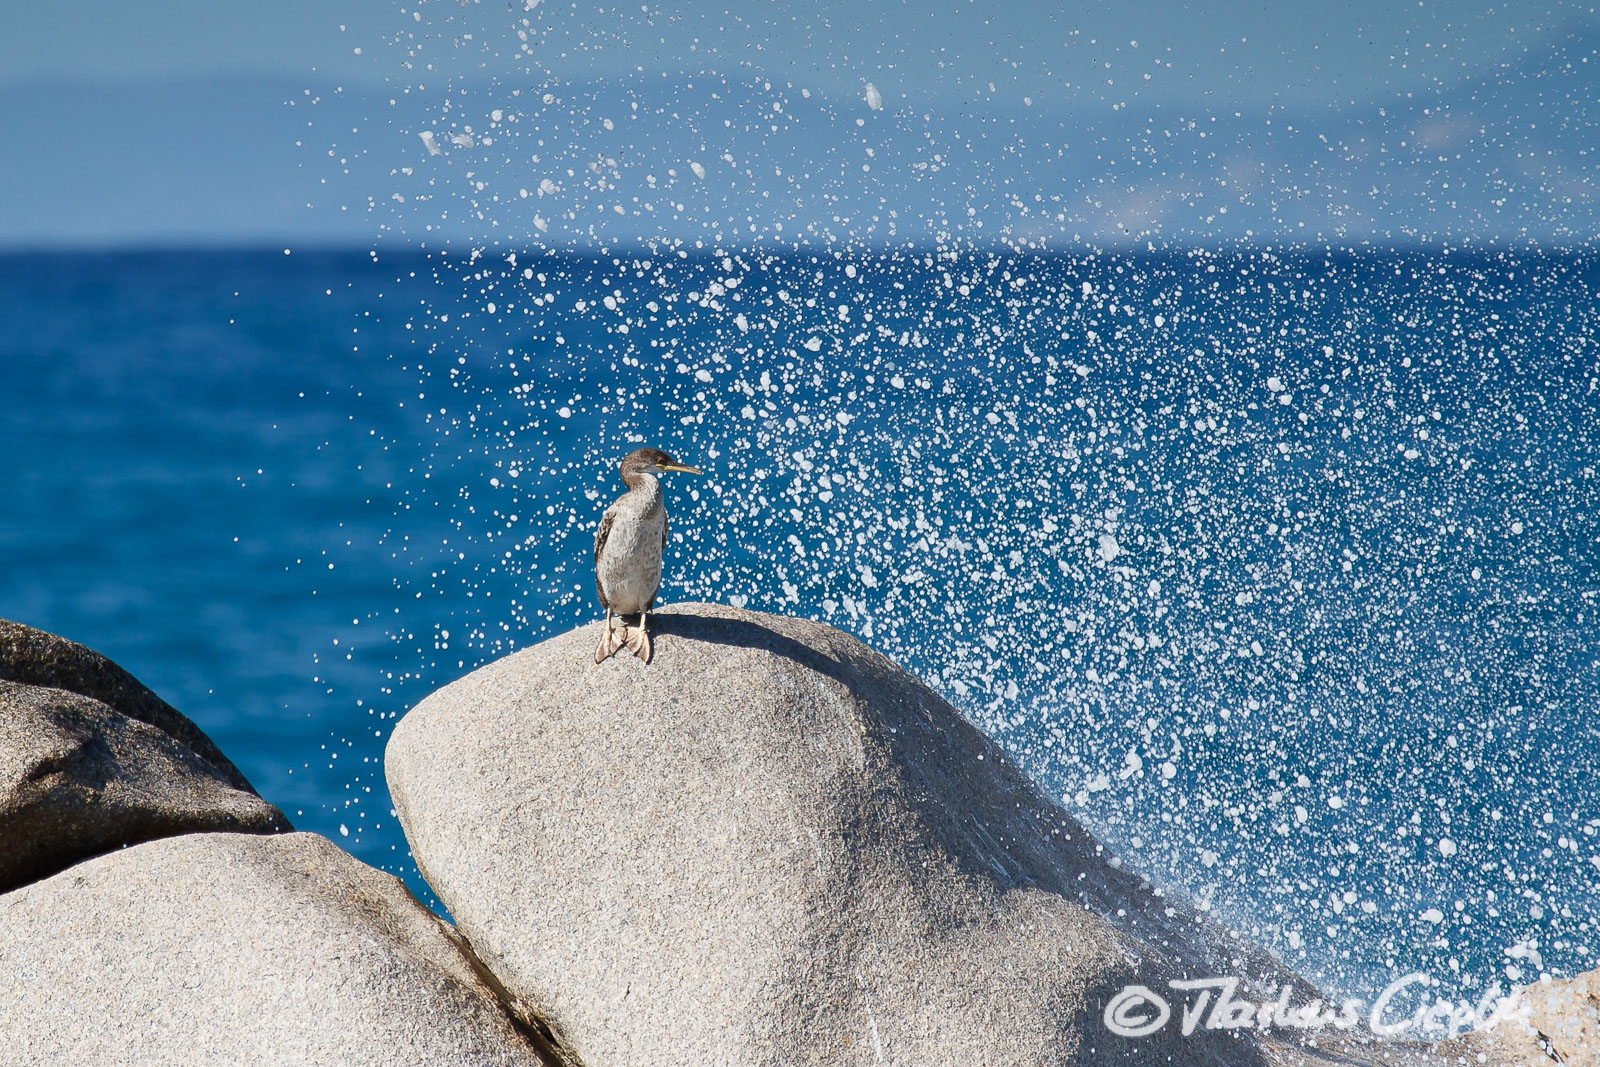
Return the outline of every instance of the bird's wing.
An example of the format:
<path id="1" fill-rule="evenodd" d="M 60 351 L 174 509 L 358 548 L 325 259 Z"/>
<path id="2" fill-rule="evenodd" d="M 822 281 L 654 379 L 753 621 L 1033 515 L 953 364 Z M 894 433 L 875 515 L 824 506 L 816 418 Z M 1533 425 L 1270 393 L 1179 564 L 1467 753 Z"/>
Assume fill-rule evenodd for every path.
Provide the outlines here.
<path id="1" fill-rule="evenodd" d="M 606 596 L 600 581 L 599 565 L 603 550 L 612 528 L 615 517 L 614 509 L 608 508 L 603 515 L 596 533 L 594 556 L 596 568 L 596 588 L 602 606 L 606 606 Z"/>

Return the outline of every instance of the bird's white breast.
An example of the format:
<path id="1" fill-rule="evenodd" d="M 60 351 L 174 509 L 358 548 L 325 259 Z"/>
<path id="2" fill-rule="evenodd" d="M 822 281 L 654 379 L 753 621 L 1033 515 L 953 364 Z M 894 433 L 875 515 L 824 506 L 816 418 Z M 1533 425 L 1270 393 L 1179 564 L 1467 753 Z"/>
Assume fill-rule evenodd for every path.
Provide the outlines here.
<path id="1" fill-rule="evenodd" d="M 597 576 L 611 611 L 621 614 L 632 614 L 645 610 L 654 599 L 659 588 L 662 566 L 661 552 L 666 520 L 659 484 L 654 478 L 646 477 L 640 490 L 627 492 L 606 510 L 614 518 L 597 566 Z"/>

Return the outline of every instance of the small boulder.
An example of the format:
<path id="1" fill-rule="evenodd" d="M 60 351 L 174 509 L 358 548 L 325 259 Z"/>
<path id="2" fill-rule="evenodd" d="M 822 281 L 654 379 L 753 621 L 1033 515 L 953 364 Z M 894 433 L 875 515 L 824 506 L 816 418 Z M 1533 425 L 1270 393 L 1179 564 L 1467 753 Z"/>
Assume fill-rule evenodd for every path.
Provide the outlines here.
<path id="1" fill-rule="evenodd" d="M 1289 984 L 1301 1003 L 1316 992 L 1266 954 L 1127 871 L 955 709 L 891 662 L 848 635 L 818 623 L 692 603 L 654 614 L 655 659 L 593 661 L 594 627 L 574 631 L 493 663 L 428 696 L 397 725 L 385 757 L 394 804 L 422 871 L 488 968 L 590 1067 L 730 1064 L 751 1067 L 840 1064 L 962 1065 L 1249 1064 L 1326 1062 L 1273 1036 L 1201 1031 L 1184 1038 L 1177 1019 L 1150 1037 L 1118 1037 L 1105 1024 L 1106 1005 L 1130 984 L 1162 989 L 1167 978 L 1241 975 L 1254 990 Z"/>
<path id="2" fill-rule="evenodd" d="M 0 893 L 49 875 L 100 852 L 169 835 L 198 831 L 285 832 L 291 827 L 280 811 L 257 795 L 246 780 L 195 725 L 109 661 L 82 647 L 42 632 L 0 620 Z"/>
<path id="3" fill-rule="evenodd" d="M 33 686 L 61 689 L 95 699 L 126 716 L 148 724 L 178 740 L 215 769 L 220 776 L 237 789 L 254 792 L 249 782 L 198 726 L 108 658 L 73 641 L 16 622 L 0 619 L 0 679 Z"/>
<path id="4" fill-rule="evenodd" d="M 536 1031 L 517 1025 L 505 1011 L 492 983 L 448 926 L 420 905 L 396 878 L 365 866 L 317 835 L 196 834 L 153 841 L 88 861 L 0 898 L 0 1035 L 0 1062 L 23 1064 L 118 1064 L 132 1067 L 311 1064 L 338 1067 L 477 1064 L 525 1067 L 562 1062 Z"/>
<path id="5" fill-rule="evenodd" d="M 234 787 L 183 744 L 154 727 L 124 716 L 96 700 L 61 690 L 0 682 L 0 893 L 47 876 L 88 857 L 129 844 L 195 831 L 286 832 L 290 827 L 280 812 L 255 794 Z"/>

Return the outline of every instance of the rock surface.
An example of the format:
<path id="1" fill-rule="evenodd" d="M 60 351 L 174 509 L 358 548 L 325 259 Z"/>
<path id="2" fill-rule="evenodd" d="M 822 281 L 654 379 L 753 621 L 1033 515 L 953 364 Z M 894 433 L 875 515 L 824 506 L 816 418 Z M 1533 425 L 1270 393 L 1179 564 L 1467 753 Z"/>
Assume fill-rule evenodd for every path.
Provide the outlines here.
<path id="1" fill-rule="evenodd" d="M 398 724 L 385 756 L 392 796 L 419 865 L 481 959 L 588 1067 L 843 1064 L 957 1065 L 1250 1064 L 1324 1061 L 1264 1038 L 1218 1034 L 1180 1037 L 1176 1021 L 1151 1038 L 1118 1038 L 1102 1022 L 1106 1001 L 1131 982 L 1159 988 L 1170 976 L 1254 975 L 1314 995 L 1280 964 L 1119 868 L 1087 832 L 1038 791 L 994 744 L 925 686 L 853 638 L 819 624 L 708 605 L 678 605 L 652 617 L 656 656 L 648 666 L 629 656 L 594 664 L 592 625 L 489 665 L 426 698 Z"/>
<path id="2" fill-rule="evenodd" d="M 1600 969 L 1568 979 L 1537 983 L 1520 989 L 1498 1008 L 1488 1027 L 1467 1036 L 1463 1044 L 1472 1053 L 1482 1052 L 1489 1062 L 1514 1067 L 1538 1067 L 1600 1065 Z"/>
<path id="3" fill-rule="evenodd" d="M 471 1064 L 522 1067 L 546 1063 L 534 1039 L 506 1016 L 492 986 L 448 926 L 422 907 L 394 877 L 368 868 L 316 835 L 197 834 L 154 841 L 86 862 L 53 877 L 0 897 L 0 1054 L 4 1064 L 243 1065 L 325 1064 L 334 1067 Z"/>
<path id="4" fill-rule="evenodd" d="M 237 789 L 255 792 L 247 780 L 198 726 L 109 659 L 76 642 L 8 620 L 0 619 L 0 679 L 33 686 L 61 689 L 95 699 L 130 718 L 144 722 L 179 741 L 216 770 L 221 777 Z"/>
<path id="5" fill-rule="evenodd" d="M 282 832 L 290 828 L 279 811 L 256 795 L 234 787 L 184 745 L 148 724 L 128 718 L 97 701 L 62 690 L 0 682 L 0 893 L 55 873 L 85 858 L 128 844 L 194 831 Z"/>
<path id="6" fill-rule="evenodd" d="M 196 726 L 110 662 L 83 647 L 36 630 L 0 620 L 0 893 L 54 873 L 83 859 L 128 844 L 194 831 L 284 832 L 291 828 L 281 812 L 255 794 L 243 777 Z"/>

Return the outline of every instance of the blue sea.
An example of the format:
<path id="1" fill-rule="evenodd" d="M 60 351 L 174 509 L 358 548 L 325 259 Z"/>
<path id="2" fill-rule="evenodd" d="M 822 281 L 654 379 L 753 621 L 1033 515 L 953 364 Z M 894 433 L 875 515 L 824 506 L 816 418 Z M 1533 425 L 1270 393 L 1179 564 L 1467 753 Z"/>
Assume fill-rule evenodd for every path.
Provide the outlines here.
<path id="1" fill-rule="evenodd" d="M 405 878 L 430 903 L 390 808 L 380 760 L 395 719 L 429 692 L 488 661 L 594 618 L 591 537 L 625 451 L 649 441 L 711 472 L 668 485 L 673 533 L 663 600 L 712 599 L 825 620 L 881 647 L 965 711 L 1135 868 L 1194 895 L 1328 987 L 1368 997 L 1395 976 L 1420 969 L 1454 994 L 1596 967 L 1600 935 L 1600 256 L 1583 254 L 1263 250 L 1153 252 L 633 250 L 603 254 L 239 250 L 11 254 L 0 259 L 0 615 L 68 636 L 108 654 L 193 718 L 294 822 Z"/>

